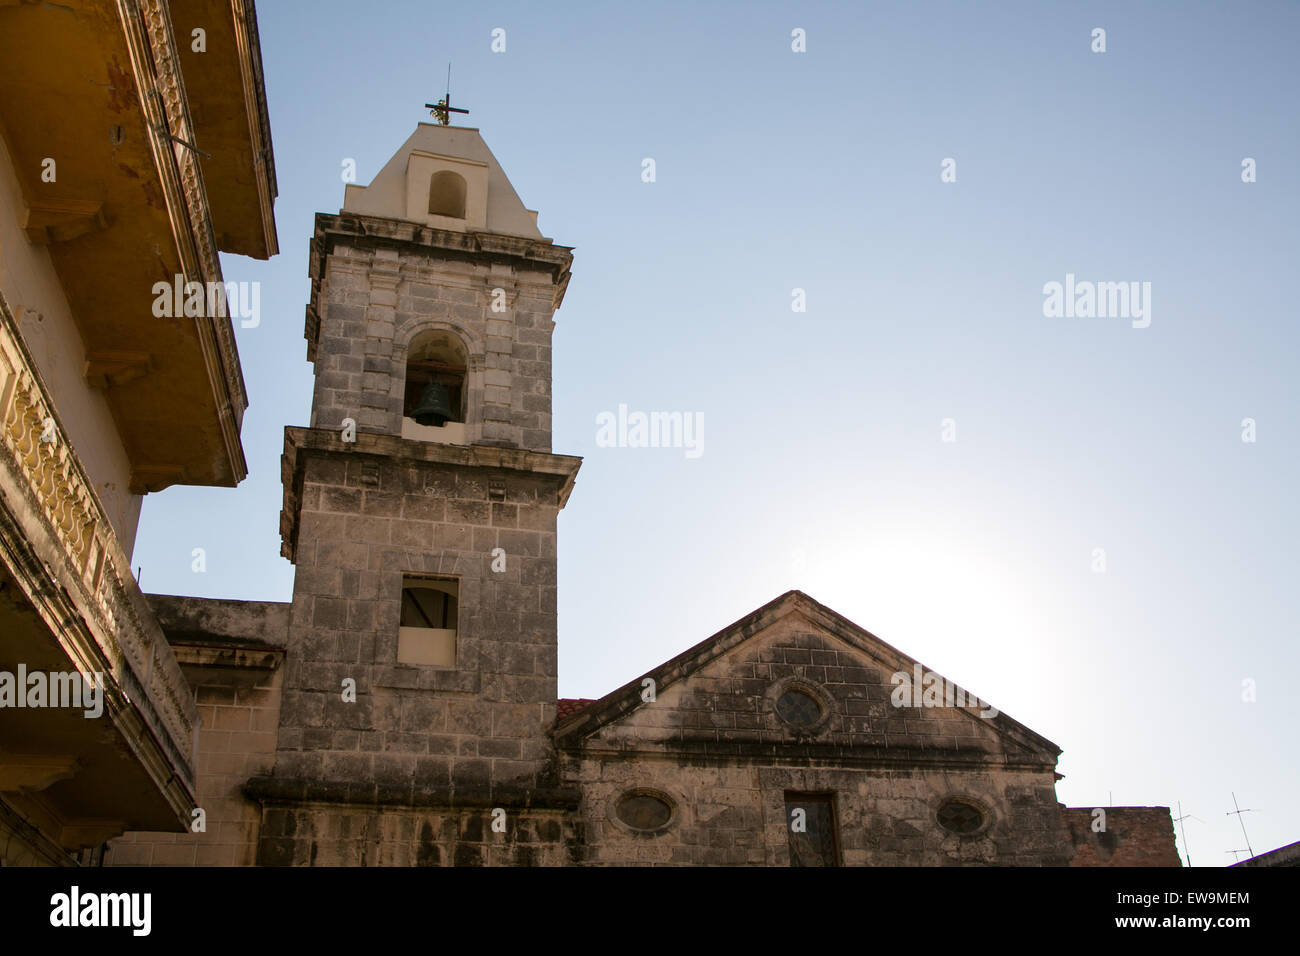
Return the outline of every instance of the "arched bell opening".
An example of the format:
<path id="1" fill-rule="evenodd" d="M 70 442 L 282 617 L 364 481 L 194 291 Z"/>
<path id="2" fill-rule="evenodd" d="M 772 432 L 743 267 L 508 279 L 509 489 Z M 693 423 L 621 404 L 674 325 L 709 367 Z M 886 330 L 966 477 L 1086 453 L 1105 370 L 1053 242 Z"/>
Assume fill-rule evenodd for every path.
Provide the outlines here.
<path id="1" fill-rule="evenodd" d="M 468 357 L 466 348 L 457 336 L 448 331 L 432 330 L 417 335 L 407 350 L 403 408 L 403 417 L 423 431 L 408 436 L 455 442 L 462 442 L 466 418 Z M 424 429 L 440 429 L 438 433 L 423 434 Z M 412 430 L 404 426 L 404 435 Z"/>

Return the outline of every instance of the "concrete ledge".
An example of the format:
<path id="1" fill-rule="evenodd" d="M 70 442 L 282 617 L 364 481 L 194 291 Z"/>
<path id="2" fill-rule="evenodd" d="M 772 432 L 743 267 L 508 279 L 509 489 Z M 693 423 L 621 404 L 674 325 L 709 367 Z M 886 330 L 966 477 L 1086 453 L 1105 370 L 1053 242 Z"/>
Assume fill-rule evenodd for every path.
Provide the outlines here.
<path id="1" fill-rule="evenodd" d="M 489 808 L 557 810 L 577 810 L 582 796 L 580 789 L 563 787 L 535 788 L 455 789 L 416 786 L 399 788 L 353 781 L 292 779 L 272 776 L 253 777 L 243 786 L 243 794 L 264 805 L 291 804 L 306 802 L 427 809 Z"/>
<path id="2" fill-rule="evenodd" d="M 287 644 L 290 603 L 245 601 L 156 594 L 146 594 L 146 598 L 170 644 L 201 645 L 206 644 L 283 650 Z"/>

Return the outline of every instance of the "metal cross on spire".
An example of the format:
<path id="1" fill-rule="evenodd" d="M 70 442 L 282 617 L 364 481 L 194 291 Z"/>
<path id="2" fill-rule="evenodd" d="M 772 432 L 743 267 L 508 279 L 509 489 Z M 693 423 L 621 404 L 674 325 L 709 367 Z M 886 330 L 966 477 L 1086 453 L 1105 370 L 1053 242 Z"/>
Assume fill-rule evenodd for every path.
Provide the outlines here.
<path id="1" fill-rule="evenodd" d="M 446 126 L 450 125 L 450 113 L 458 113 L 468 115 L 469 110 L 452 107 L 450 99 L 450 78 L 451 66 L 449 62 L 446 95 L 436 104 L 425 104 L 425 108 L 430 109 L 431 114 L 440 125 Z"/>

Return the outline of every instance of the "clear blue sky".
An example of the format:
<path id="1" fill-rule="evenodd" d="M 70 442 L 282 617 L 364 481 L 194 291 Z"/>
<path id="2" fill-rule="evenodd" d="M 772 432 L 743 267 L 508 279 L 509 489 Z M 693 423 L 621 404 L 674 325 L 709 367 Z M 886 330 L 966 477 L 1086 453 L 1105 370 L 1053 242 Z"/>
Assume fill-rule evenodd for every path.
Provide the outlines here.
<path id="1" fill-rule="evenodd" d="M 451 60 L 453 103 L 465 106 L 546 235 L 576 248 L 574 274 L 554 335 L 554 450 L 586 458 L 560 527 L 560 696 L 600 696 L 796 586 L 1062 746 L 1060 797 L 1068 805 L 1182 805 L 1194 865 L 1225 865 L 1245 844 L 1230 803 L 1236 791 L 1256 853 L 1300 839 L 1293 812 L 1297 790 L 1298 457 L 1296 284 L 1300 6 L 1291 3 L 455 4 L 260 1 L 258 11 L 280 191 L 276 214 L 282 254 L 268 263 L 226 256 L 226 279 L 262 281 L 262 325 L 236 331 L 251 402 L 242 433 L 251 475 L 237 490 L 174 488 L 146 499 L 135 557 L 147 591 L 289 601 L 294 569 L 277 554 L 283 426 L 307 423 L 312 379 L 302 335 L 312 214 L 341 207 L 346 157 L 366 184 L 440 97 Z M 1044 318 L 1042 287 L 1070 272 L 1080 280 L 1151 282 L 1151 326 L 1136 330 L 1127 319 Z M 702 413 L 704 452 L 597 447 L 595 417 L 618 407 Z M 191 548 L 207 549 L 207 573 L 191 572 Z M 1241 182 L 1242 158 L 1256 159 L 1258 182 Z M 793 28 L 807 30 L 807 53 L 791 52 Z M 946 157 L 957 160 L 957 183 L 939 181 Z M 791 311 L 792 289 L 806 289 L 807 312 Z M 1093 28 L 1106 29 L 1106 53 L 1091 52 Z M 490 52 L 495 27 L 506 30 L 506 53 Z M 657 182 L 640 180 L 645 157 L 656 160 Z M 1257 442 L 1240 440 L 1246 417 L 1257 421 Z M 1106 572 L 1092 571 L 1094 548 L 1105 549 Z M 950 417 L 958 440 L 939 440 Z"/>

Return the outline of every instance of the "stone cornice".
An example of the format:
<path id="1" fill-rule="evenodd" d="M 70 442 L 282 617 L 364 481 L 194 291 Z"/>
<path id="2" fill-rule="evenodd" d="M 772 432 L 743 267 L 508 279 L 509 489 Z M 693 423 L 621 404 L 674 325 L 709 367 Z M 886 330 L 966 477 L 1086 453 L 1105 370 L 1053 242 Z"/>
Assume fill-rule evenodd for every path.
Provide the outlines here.
<path id="1" fill-rule="evenodd" d="M 314 361 L 316 342 L 319 334 L 320 294 L 326 260 L 339 240 L 370 248 L 393 248 L 487 265 L 506 264 L 549 273 L 553 289 L 552 310 L 559 310 L 571 276 L 572 248 L 556 245 L 548 241 L 483 232 L 458 232 L 438 229 L 407 221 L 343 212 L 337 214 L 317 213 L 309 253 L 310 301 L 307 307 L 304 335 L 308 343 L 308 359 Z"/>
<path id="2" fill-rule="evenodd" d="M 269 673 L 278 670 L 284 660 L 285 652 L 280 648 L 211 643 L 197 644 L 175 640 L 171 645 L 179 664 L 218 670 L 255 671 Z"/>
<path id="3" fill-rule="evenodd" d="M 988 751 L 977 747 L 925 747 L 917 745 L 914 738 L 901 738 L 891 745 L 887 739 L 879 745 L 846 744 L 800 741 L 773 742 L 756 740 L 673 739 L 661 742 L 604 744 L 599 741 L 567 736 L 556 740 L 557 751 L 568 758 L 630 761 L 635 763 L 659 759 L 675 763 L 685 760 L 704 765 L 711 763 L 768 767 L 803 767 L 828 770 L 853 769 L 960 769 L 977 772 L 993 769 L 1046 773 L 1052 771 L 1056 763 L 1036 754 L 1012 755 Z"/>
<path id="4" fill-rule="evenodd" d="M 555 480 L 558 506 L 563 509 L 573 488 L 582 459 L 575 456 L 566 456 L 509 447 L 480 445 L 450 445 L 405 439 L 396 436 L 357 431 L 355 442 L 342 442 L 339 430 L 290 426 L 285 428 L 285 449 L 282 459 L 282 477 L 284 500 L 281 516 L 282 555 L 294 562 L 305 459 L 311 455 L 370 457 L 382 461 L 422 462 L 511 471 Z"/>
<path id="5" fill-rule="evenodd" d="M 557 245 L 547 240 L 484 232 L 443 230 L 412 222 L 345 211 L 337 214 L 316 213 L 314 239 L 325 239 L 330 242 L 340 237 L 369 240 L 372 244 L 393 247 L 413 246 L 445 253 L 458 254 L 472 261 L 495 261 L 514 262 L 553 272 L 555 282 L 570 267 L 573 259 L 572 248 Z M 324 247 L 321 252 L 328 255 L 329 247 Z"/>
<path id="6" fill-rule="evenodd" d="M 378 784 L 373 781 L 296 779 L 270 775 L 251 778 L 242 788 L 245 795 L 267 807 L 280 805 L 297 807 L 303 802 L 379 807 L 423 808 L 452 810 L 505 808 L 519 810 L 573 811 L 580 806 L 582 793 L 578 788 L 550 786 L 529 788 L 459 789 L 427 787 L 412 781 L 398 789 L 392 784 Z"/>

